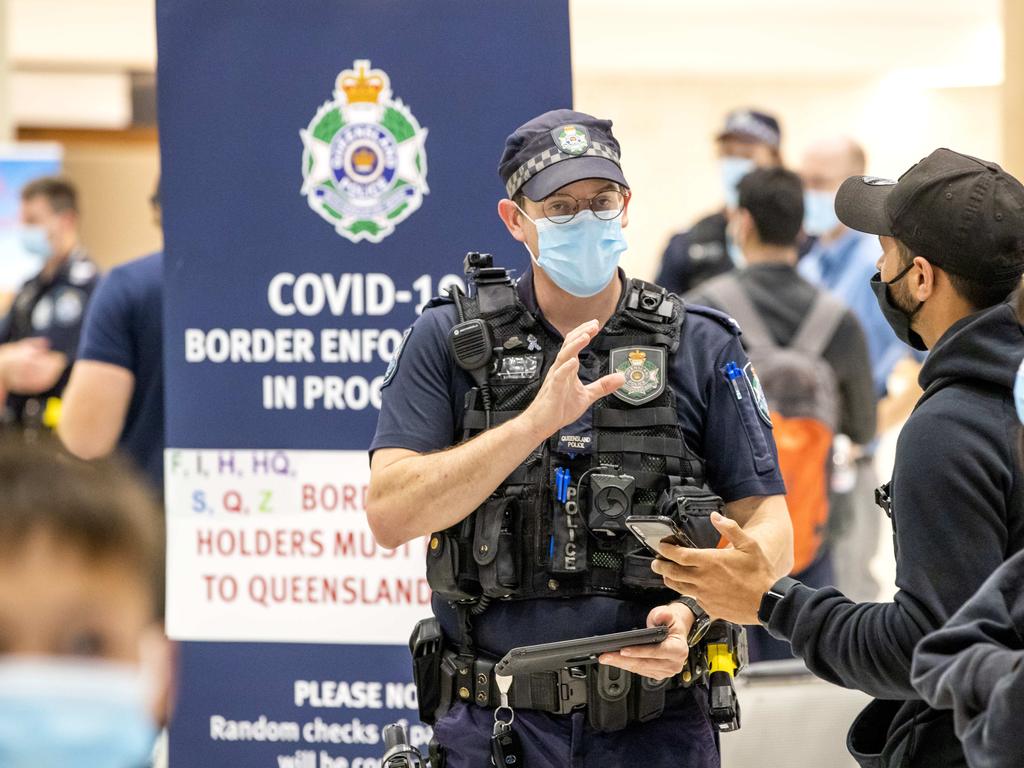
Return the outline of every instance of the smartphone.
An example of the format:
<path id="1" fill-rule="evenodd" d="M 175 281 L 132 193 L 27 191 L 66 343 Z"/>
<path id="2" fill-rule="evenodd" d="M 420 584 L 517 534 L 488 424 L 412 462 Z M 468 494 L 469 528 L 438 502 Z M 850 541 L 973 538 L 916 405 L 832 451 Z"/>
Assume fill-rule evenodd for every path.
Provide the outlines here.
<path id="1" fill-rule="evenodd" d="M 655 555 L 660 557 L 657 548 L 660 543 L 666 543 L 678 546 L 696 548 L 695 542 L 670 518 L 666 516 L 633 516 L 626 517 L 625 523 L 628 529 Z"/>

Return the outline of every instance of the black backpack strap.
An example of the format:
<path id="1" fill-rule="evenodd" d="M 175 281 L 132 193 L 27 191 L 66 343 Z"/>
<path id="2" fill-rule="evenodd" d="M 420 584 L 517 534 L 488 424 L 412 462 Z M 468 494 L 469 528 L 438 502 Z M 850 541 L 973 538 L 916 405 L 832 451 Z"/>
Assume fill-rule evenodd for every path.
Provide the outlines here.
<path id="1" fill-rule="evenodd" d="M 845 304 L 825 291 L 819 291 L 817 296 L 808 313 L 796 332 L 789 346 L 810 356 L 816 358 L 821 356 L 832 340 L 848 310 Z"/>
<path id="2" fill-rule="evenodd" d="M 744 346 L 748 349 L 770 349 L 779 347 L 736 275 L 729 273 L 706 283 L 698 289 L 698 293 L 705 296 L 733 318 L 740 326 L 745 342 Z"/>

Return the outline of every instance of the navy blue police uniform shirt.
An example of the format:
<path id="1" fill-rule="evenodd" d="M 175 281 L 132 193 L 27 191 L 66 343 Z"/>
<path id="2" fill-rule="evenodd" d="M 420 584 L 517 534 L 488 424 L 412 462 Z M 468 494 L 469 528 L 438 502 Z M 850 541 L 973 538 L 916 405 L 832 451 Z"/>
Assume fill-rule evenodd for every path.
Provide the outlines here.
<path id="1" fill-rule="evenodd" d="M 734 362 L 741 371 L 747 362 L 735 324 L 723 314 L 701 307 L 688 307 L 669 381 L 676 395 L 679 421 L 686 444 L 706 461 L 706 483 L 727 502 L 753 497 L 785 494 L 770 425 L 761 417 L 750 396 L 740 398 L 724 371 Z M 449 330 L 457 321 L 456 308 L 450 303 L 426 309 L 413 325 L 399 353 L 395 368 L 382 392 L 381 412 L 370 452 L 383 448 L 402 448 L 422 453 L 449 448 L 458 441 L 465 393 L 474 385 L 469 375 L 454 365 L 447 343 Z M 656 604 L 602 596 L 493 602 L 483 614 L 473 618 L 474 638 L 481 651 L 498 656 L 517 646 L 609 633 L 646 626 L 646 616 Z M 562 336 L 545 322 L 535 300 L 531 272 L 518 281 L 517 290 L 524 305 L 542 321 L 556 339 Z M 454 609 L 435 595 L 433 608 L 448 636 L 458 635 Z"/>
<path id="2" fill-rule="evenodd" d="M 79 342 L 84 316 L 98 280 L 98 271 L 95 265 L 80 249 L 70 255 L 49 282 L 45 282 L 40 274 L 26 282 L 18 291 L 7 315 L 0 319 L 0 345 L 30 338 L 43 338 L 49 343 L 50 350 L 63 353 L 68 358 L 68 365 L 57 382 L 49 391 L 33 396 L 9 394 L 5 406 L 0 408 L 0 425 L 11 423 L 30 428 L 41 426 L 46 402 L 50 397 L 60 397 L 66 385 Z"/>
<path id="3" fill-rule="evenodd" d="M 162 360 L 162 288 L 163 254 L 156 253 L 114 268 L 100 283 L 91 302 L 83 330 L 79 359 L 96 361 L 124 368 L 134 375 L 134 387 L 118 446 L 120 451 L 134 461 L 160 493 L 163 487 L 164 399 Z"/>

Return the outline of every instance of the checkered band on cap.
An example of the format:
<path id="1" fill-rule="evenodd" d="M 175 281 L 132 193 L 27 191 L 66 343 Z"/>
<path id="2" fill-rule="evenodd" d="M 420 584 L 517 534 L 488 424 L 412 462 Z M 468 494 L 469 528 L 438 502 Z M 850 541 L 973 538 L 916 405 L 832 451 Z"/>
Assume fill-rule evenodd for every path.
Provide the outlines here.
<path id="1" fill-rule="evenodd" d="M 599 142 L 591 141 L 587 150 L 580 154 L 574 155 L 561 152 L 558 148 L 550 147 L 528 160 L 511 175 L 506 183 L 506 191 L 510 198 L 520 187 L 541 171 L 561 161 L 590 156 L 598 156 L 619 164 L 619 154 L 611 147 Z"/>

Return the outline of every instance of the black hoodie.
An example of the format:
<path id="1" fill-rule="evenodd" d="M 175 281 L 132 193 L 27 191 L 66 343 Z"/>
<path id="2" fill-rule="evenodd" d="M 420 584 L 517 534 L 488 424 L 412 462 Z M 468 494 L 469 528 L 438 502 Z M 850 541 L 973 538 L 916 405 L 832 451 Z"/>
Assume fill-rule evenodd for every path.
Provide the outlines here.
<path id="1" fill-rule="evenodd" d="M 877 698 L 855 721 L 848 738 L 848 748 L 862 766 L 941 767 L 967 765 L 954 731 L 952 712 L 929 709 L 910 684 L 913 649 L 924 636 L 943 625 L 1006 559 L 1024 546 L 1024 480 L 1016 452 L 1017 423 L 1012 392 L 1015 374 L 1024 354 L 1024 334 L 1008 301 L 956 322 L 934 346 L 919 375 L 924 394 L 899 436 L 890 492 L 899 591 L 891 604 L 855 604 L 833 588 L 814 590 L 798 584 L 776 607 L 769 627 L 773 635 L 790 641 L 794 651 L 816 675 L 836 684 L 866 692 Z"/>
<path id="2" fill-rule="evenodd" d="M 913 670 L 914 685 L 927 701 L 937 708 L 953 709 L 955 727 L 972 768 L 1019 768 L 1024 762 L 1024 618 L 1024 552 L 1020 552 L 1002 566 L 951 620 L 945 627 L 925 638 L 915 652 Z"/>

